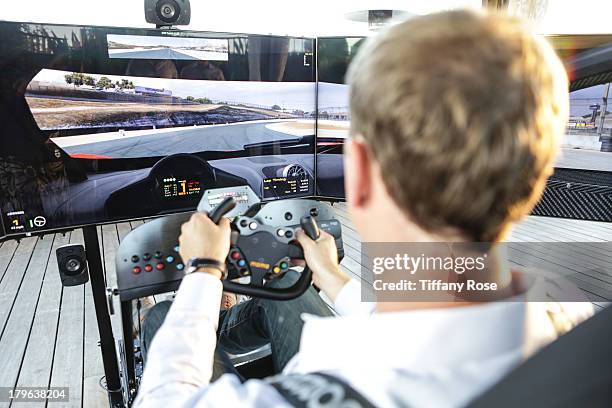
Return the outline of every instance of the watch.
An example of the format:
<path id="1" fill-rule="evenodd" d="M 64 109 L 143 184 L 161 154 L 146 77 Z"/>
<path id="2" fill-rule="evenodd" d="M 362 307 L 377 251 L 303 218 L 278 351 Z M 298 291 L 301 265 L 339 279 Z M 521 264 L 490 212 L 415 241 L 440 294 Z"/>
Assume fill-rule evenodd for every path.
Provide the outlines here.
<path id="1" fill-rule="evenodd" d="M 221 279 L 225 279 L 227 275 L 227 269 L 224 262 L 220 262 L 216 260 L 209 258 L 190 258 L 187 264 L 187 267 L 185 271 L 185 275 L 190 274 L 196 272 L 201 268 L 211 268 L 219 270 L 221 273 Z"/>

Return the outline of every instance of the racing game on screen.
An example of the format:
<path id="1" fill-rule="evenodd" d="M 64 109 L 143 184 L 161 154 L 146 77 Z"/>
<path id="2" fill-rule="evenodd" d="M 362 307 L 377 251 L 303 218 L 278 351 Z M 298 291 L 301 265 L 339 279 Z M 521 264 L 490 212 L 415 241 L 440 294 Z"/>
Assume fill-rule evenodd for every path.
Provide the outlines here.
<path id="1" fill-rule="evenodd" d="M 0 115 L 3 125 L 0 135 L 0 189 L 3 225 L 6 234 L 17 234 L 151 216 L 195 209 L 204 191 L 211 188 L 248 185 L 264 200 L 314 195 L 315 86 L 313 40 L 298 38 L 106 28 L 9 23 L 0 23 L 0 68 L 3 73 L 0 83 Z"/>
<path id="2" fill-rule="evenodd" d="M 318 102 L 317 143 L 317 194 L 323 197 L 344 199 L 344 184 L 342 156 L 344 142 L 349 134 L 350 115 L 348 97 L 348 87 L 345 83 L 345 76 L 350 62 L 365 39 L 361 37 L 331 37 L 318 39 Z"/>
<path id="3" fill-rule="evenodd" d="M 611 94 L 612 35 L 560 35 L 548 37 L 566 66 L 570 82 L 570 116 L 559 154 L 555 163 L 555 171 L 548 181 L 543 197 L 534 210 L 534 215 L 612 222 L 612 111 L 610 101 Z M 349 133 L 350 117 L 348 95 L 348 87 L 345 83 L 345 76 L 350 62 L 364 42 L 364 38 L 350 37 L 318 38 L 318 75 L 317 192 L 320 196 L 338 199 L 344 199 L 344 190 L 342 160 L 342 146 Z"/>

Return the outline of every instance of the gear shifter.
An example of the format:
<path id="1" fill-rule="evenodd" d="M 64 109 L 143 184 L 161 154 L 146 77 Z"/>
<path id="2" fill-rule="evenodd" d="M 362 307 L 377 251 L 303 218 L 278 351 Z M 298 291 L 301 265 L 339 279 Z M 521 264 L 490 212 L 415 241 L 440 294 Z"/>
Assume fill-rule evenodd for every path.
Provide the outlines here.
<path id="1" fill-rule="evenodd" d="M 209 215 L 209 218 L 216 224 L 218 224 L 222 217 L 233 209 L 237 204 L 236 200 L 232 197 L 227 197 L 216 207 L 213 209 Z"/>
<path id="2" fill-rule="evenodd" d="M 316 221 L 313 217 L 309 216 L 303 216 L 300 220 L 301 227 L 308 236 L 312 239 L 316 241 L 320 236 L 320 231 L 318 225 Z"/>

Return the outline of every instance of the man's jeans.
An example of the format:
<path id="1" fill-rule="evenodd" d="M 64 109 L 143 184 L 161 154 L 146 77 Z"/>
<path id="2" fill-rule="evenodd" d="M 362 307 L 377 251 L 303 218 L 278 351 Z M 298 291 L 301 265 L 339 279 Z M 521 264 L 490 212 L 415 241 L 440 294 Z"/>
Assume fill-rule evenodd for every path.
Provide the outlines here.
<path id="1" fill-rule="evenodd" d="M 280 373 L 286 364 L 298 351 L 301 334 L 304 323 L 300 315 L 306 313 L 321 316 L 333 316 L 332 312 L 316 291 L 311 286 L 304 294 L 295 299 L 287 301 L 279 301 L 255 298 L 238 304 L 227 310 L 221 311 L 219 319 L 218 340 L 213 368 L 212 382 L 227 372 L 237 373 L 226 354 L 241 354 L 271 343 L 273 361 L 275 372 Z M 162 324 L 171 305 L 171 301 L 165 301 L 157 304 L 149 310 L 144 320 L 141 334 L 143 359 L 146 359 L 147 350 L 156 332 Z M 280 279 L 270 282 L 270 286 L 279 288 L 291 286 L 299 277 L 299 273 L 295 271 L 290 271 Z"/>

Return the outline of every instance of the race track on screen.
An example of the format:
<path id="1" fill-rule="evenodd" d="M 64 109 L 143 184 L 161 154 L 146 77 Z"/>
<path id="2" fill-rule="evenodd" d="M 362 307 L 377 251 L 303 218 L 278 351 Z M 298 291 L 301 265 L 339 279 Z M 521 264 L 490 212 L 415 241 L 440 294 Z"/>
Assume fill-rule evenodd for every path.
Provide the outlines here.
<path id="1" fill-rule="evenodd" d="M 290 125 L 294 122 L 284 121 L 256 121 L 254 122 L 244 122 L 222 125 L 210 125 L 160 129 L 142 130 L 56 138 L 51 140 L 73 157 L 106 158 L 128 158 L 157 157 L 180 153 L 191 153 L 207 151 L 234 151 L 244 149 L 244 145 L 277 141 L 297 138 L 303 134 L 314 134 L 314 128 L 309 132 L 303 129 L 289 130 L 284 132 L 277 129 L 291 129 L 281 125 Z"/>
<path id="2" fill-rule="evenodd" d="M 168 48 L 156 48 L 154 49 L 141 49 L 113 50 L 108 54 L 112 58 L 137 59 L 177 60 L 215 60 L 219 59 L 219 53 L 202 51 L 182 50 L 181 49 L 177 50 Z"/>

